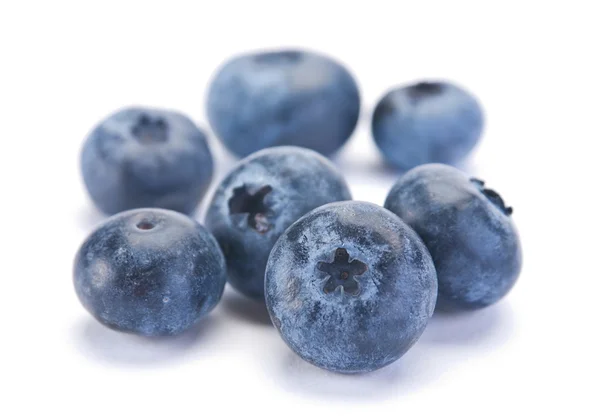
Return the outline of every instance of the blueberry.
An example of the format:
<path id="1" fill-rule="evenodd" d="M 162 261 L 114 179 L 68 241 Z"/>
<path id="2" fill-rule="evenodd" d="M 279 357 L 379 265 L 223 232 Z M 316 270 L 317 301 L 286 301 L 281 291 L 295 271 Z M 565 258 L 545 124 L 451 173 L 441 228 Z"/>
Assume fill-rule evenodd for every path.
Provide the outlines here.
<path id="1" fill-rule="evenodd" d="M 421 236 L 431 253 L 437 270 L 439 285 L 438 301 L 445 307 L 470 309 L 484 307 L 495 303 L 507 294 L 514 284 L 520 272 L 522 261 L 519 237 L 511 218 L 512 208 L 506 206 L 499 194 L 485 186 L 483 181 L 473 178 L 452 167 L 439 164 L 428 164 L 413 169 L 400 178 L 390 191 L 384 206 L 399 216 Z"/>
<path id="2" fill-rule="evenodd" d="M 328 160 L 311 150 L 288 146 L 264 149 L 239 162 L 222 182 L 215 193 L 206 216 L 206 225 L 218 240 L 227 261 L 229 282 L 238 290 L 250 297 L 260 300 L 264 300 L 264 274 L 268 256 L 275 242 L 288 226 L 310 210 L 327 203 L 351 199 L 351 195 L 343 178 Z"/>
<path id="3" fill-rule="evenodd" d="M 213 168 L 212 158 L 206 142 L 205 134 L 197 128 L 189 118 L 176 112 L 155 109 L 137 108 L 127 108 L 113 114 L 98 124 L 88 136 L 82 151 L 81 164 L 84 182 L 92 199 L 98 208 L 109 215 L 129 209 L 145 207 L 160 207 L 188 214 L 194 211 L 210 184 Z"/>
<path id="4" fill-rule="evenodd" d="M 256 53 L 237 57 L 229 61 L 219 70 L 211 84 L 207 100 L 207 115 L 213 130 L 230 151 L 243 157 L 266 147 L 288 145 L 307 147 L 326 155 L 331 155 L 345 143 L 354 130 L 359 116 L 360 100 L 358 88 L 352 76 L 343 66 L 329 58 L 314 53 L 292 50 Z"/>
<path id="5" fill-rule="evenodd" d="M 439 82 L 423 82 L 416 84 L 391 90 L 377 104 L 372 119 L 372 131 L 374 140 L 387 161 L 401 170 L 408 170 L 418 165 L 429 163 L 437 163 L 456 164 L 466 157 L 476 144 L 482 133 L 484 121 L 483 112 L 476 98 L 464 90 L 452 84 Z"/>
<path id="6" fill-rule="evenodd" d="M 177 334 L 192 326 L 199 318 L 213 309 L 221 297 L 226 279 L 225 261 L 216 241 L 206 229 L 190 218 L 174 211 L 157 209 L 138 209 L 117 214 L 110 218 L 87 238 L 77 254 L 74 271 L 74 283 L 76 292 L 84 307 L 100 322 L 114 329 L 149 336 Z"/>
<path id="7" fill-rule="evenodd" d="M 265 278 L 266 302 L 272 321 L 287 344 L 302 358 L 324 369 L 345 373 L 368 372 L 385 366 L 401 357 L 419 338 L 433 312 L 436 300 L 437 284 L 435 269 L 428 251 L 416 233 L 394 214 L 376 205 L 363 202 L 350 201 L 324 205 L 299 219 L 278 240 L 269 257 Z"/>

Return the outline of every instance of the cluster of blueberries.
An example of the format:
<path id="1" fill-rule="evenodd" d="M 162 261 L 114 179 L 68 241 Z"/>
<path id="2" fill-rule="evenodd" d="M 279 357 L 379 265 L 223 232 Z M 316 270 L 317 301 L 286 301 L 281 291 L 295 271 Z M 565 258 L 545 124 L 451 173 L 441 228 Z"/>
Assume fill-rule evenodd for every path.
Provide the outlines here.
<path id="1" fill-rule="evenodd" d="M 211 199 L 204 227 L 186 215 L 194 211 L 212 181 L 213 163 L 204 133 L 186 116 L 170 111 L 140 108 L 123 109 L 104 120 L 89 134 L 82 152 L 82 175 L 91 198 L 104 213 L 114 214 L 87 238 L 76 255 L 74 285 L 80 301 L 95 318 L 111 328 L 147 336 L 172 335 L 188 329 L 219 303 L 226 281 L 246 296 L 265 303 L 273 323 L 286 343 L 303 359 L 328 370 L 346 373 L 374 371 L 398 359 L 419 339 L 435 309 L 475 309 L 493 304 L 507 294 L 518 278 L 522 262 L 519 238 L 511 217 L 512 210 L 495 191 L 448 164 L 456 164 L 474 147 L 482 132 L 483 114 L 476 98 L 450 83 L 420 83 L 388 92 L 377 105 L 372 116 L 372 135 L 388 162 L 405 172 L 390 191 L 383 207 L 353 200 L 342 175 L 324 155 L 331 155 L 348 140 L 358 121 L 360 102 L 357 84 L 345 68 L 325 56 L 299 51 L 281 51 L 245 55 L 229 61 L 218 71 L 208 91 L 207 112 L 212 129 L 229 150 L 244 157 L 221 182 Z"/>

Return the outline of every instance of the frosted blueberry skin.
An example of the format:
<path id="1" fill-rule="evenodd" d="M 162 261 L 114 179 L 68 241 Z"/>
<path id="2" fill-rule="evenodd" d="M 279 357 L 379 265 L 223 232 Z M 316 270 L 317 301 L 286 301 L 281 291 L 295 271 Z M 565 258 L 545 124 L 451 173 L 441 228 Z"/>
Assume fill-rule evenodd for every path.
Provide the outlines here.
<path id="1" fill-rule="evenodd" d="M 385 159 L 392 165 L 405 171 L 422 164 L 433 163 L 457 164 L 467 156 L 477 143 L 481 136 L 484 124 L 484 117 L 482 109 L 476 98 L 468 92 L 453 84 L 441 82 L 423 82 L 416 84 L 391 90 L 378 102 L 372 117 L 372 133 L 375 141 Z"/>
<path id="2" fill-rule="evenodd" d="M 518 278 L 522 263 L 521 246 L 517 231 L 511 218 L 512 208 L 506 207 L 501 197 L 493 190 L 486 188 L 483 181 L 470 177 L 459 170 L 449 166 L 437 164 L 419 166 L 403 175 L 393 187 L 387 197 L 385 207 L 399 216 L 421 236 L 430 251 L 437 270 L 439 285 L 438 301 L 447 308 L 476 309 L 494 304 L 507 294 Z"/>
<path id="3" fill-rule="evenodd" d="M 228 280 L 233 287 L 247 296 L 259 300 L 264 300 L 264 273 L 269 254 L 277 239 L 292 223 L 312 209 L 331 202 L 351 199 L 351 194 L 342 176 L 328 160 L 316 152 L 298 147 L 283 146 L 266 149 L 253 154 L 238 163 L 220 184 L 214 195 L 206 216 L 206 226 L 216 237 L 226 258 L 228 271 Z"/>
<path id="4" fill-rule="evenodd" d="M 74 283 L 76 292 L 84 307 L 100 322 L 113 329 L 148 336 L 175 335 L 187 329 L 215 307 L 222 295 L 226 279 L 225 261 L 216 241 L 206 229 L 190 218 L 174 211 L 155 209 L 137 209 L 118 214 L 110 218 L 87 238 L 77 253 L 74 270 Z"/>
<path id="5" fill-rule="evenodd" d="M 213 170 L 213 161 L 203 132 L 187 117 L 179 113 L 164 110 L 144 108 L 127 108 L 116 112 L 98 124 L 86 139 L 81 156 L 81 166 L 84 182 L 91 197 L 97 207 L 105 213 L 111 214 L 135 208 L 154 207 L 169 209 L 188 214 L 193 212 L 209 187 Z"/>
<path id="6" fill-rule="evenodd" d="M 353 132 L 358 120 L 360 108 L 360 99 L 357 85 L 353 77 L 343 66 L 329 58 L 318 54 L 294 50 L 284 50 L 250 54 L 233 58 L 222 66 L 210 84 L 207 100 L 207 113 L 212 129 L 229 150 L 242 157 L 267 147 L 287 145 L 306 147 L 329 156 L 344 145 Z"/>
<path id="7" fill-rule="evenodd" d="M 366 202 L 348 201 L 325 205 L 312 211 L 294 223 L 278 240 L 269 257 L 265 276 L 266 302 L 272 321 L 287 344 L 303 359 L 321 368 L 342 373 L 358 373 L 376 370 L 396 361 L 418 340 L 434 310 L 437 291 L 437 283 L 435 269 L 428 251 L 416 233 L 395 215 L 381 207 Z"/>

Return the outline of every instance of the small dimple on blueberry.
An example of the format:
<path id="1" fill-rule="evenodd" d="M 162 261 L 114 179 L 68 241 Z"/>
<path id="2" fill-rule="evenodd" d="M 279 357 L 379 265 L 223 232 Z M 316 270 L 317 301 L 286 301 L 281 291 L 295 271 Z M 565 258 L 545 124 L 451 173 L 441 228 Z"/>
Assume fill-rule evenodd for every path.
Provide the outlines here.
<path id="1" fill-rule="evenodd" d="M 143 220 L 136 224 L 136 227 L 140 230 L 150 230 L 154 228 L 156 226 L 151 221 Z"/>

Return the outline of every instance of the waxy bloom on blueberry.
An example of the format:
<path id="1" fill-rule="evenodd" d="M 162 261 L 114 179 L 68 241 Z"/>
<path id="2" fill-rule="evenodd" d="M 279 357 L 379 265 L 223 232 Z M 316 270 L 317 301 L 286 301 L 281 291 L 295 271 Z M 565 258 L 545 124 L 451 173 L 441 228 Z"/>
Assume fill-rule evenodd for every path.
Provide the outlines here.
<path id="1" fill-rule="evenodd" d="M 206 218 L 206 225 L 218 240 L 227 261 L 228 280 L 235 288 L 250 297 L 261 300 L 264 298 L 264 274 L 268 256 L 274 243 L 287 227 L 307 212 L 326 203 L 351 199 L 351 195 L 343 178 L 328 160 L 314 151 L 297 147 L 275 147 L 260 151 L 239 162 L 220 184 L 211 202 Z"/>
<path id="2" fill-rule="evenodd" d="M 85 184 L 92 199 L 98 208 L 108 214 L 136 208 L 153 207 L 169 209 L 184 213 L 192 213 L 204 195 L 212 178 L 213 164 L 204 133 L 186 116 L 172 111 L 146 108 L 126 108 L 115 113 L 99 123 L 87 137 L 81 156 L 81 167 Z"/>
<path id="3" fill-rule="evenodd" d="M 206 108 L 211 127 L 227 148 L 237 155 L 244 156 L 267 147 L 288 145 L 306 147 L 328 156 L 343 146 L 353 132 L 358 120 L 360 109 L 360 100 L 358 88 L 351 74 L 340 64 L 322 55 L 298 50 L 283 50 L 248 54 L 231 59 L 219 70 L 210 86 Z"/>
<path id="4" fill-rule="evenodd" d="M 483 181 L 468 176 L 459 170 L 449 166 L 437 164 L 419 166 L 403 175 L 392 188 L 384 206 L 399 216 L 421 236 L 430 251 L 436 267 L 439 281 L 439 301 L 446 306 L 470 309 L 488 306 L 498 301 L 508 293 L 515 283 L 520 273 L 522 262 L 520 239 L 511 217 L 512 207 L 507 207 L 498 193 L 486 187 Z"/>
<path id="5" fill-rule="evenodd" d="M 484 121 L 483 112 L 476 98 L 458 86 L 443 82 L 422 82 L 416 84 L 394 89 L 388 92 L 378 103 L 372 116 L 372 131 L 373 137 L 383 156 L 388 162 L 402 170 L 408 170 L 418 165 L 429 163 L 457 164 L 471 151 L 481 137 Z"/>
<path id="6" fill-rule="evenodd" d="M 216 241 L 206 229 L 190 218 L 174 211 L 155 209 L 139 209 L 120 213 L 110 218 L 88 237 L 82 245 L 76 257 L 74 272 L 74 283 L 76 292 L 84 307 L 100 322 L 117 330 L 150 336 L 177 334 L 189 328 L 204 315 L 214 308 L 220 299 L 224 288 L 226 272 L 225 261 Z"/>
<path id="7" fill-rule="evenodd" d="M 401 357 L 419 338 L 433 312 L 436 300 L 437 284 L 435 269 L 428 251 L 416 233 L 394 214 L 376 205 L 363 202 L 347 201 L 324 205 L 310 212 L 290 226 L 275 244 L 268 261 L 265 278 L 266 302 L 272 321 L 285 341 L 300 357 L 322 368 L 343 373 L 369 372 L 385 366 Z"/>

